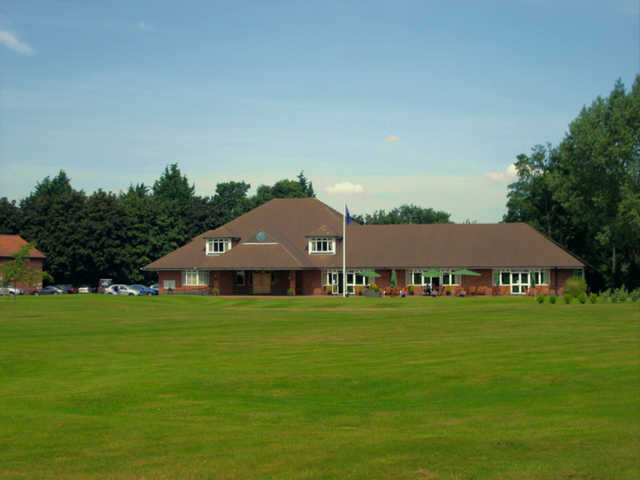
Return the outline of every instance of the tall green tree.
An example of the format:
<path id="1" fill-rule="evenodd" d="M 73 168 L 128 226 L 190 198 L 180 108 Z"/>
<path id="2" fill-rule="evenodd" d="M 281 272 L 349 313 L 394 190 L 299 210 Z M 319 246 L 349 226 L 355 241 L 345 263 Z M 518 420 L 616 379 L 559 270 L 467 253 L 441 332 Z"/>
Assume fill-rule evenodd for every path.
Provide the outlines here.
<path id="1" fill-rule="evenodd" d="M 525 221 L 539 229 L 588 262 L 595 269 L 589 272 L 590 282 L 594 288 L 640 285 L 637 238 L 638 194 L 640 193 L 640 76 L 636 76 L 632 90 L 628 93 L 620 80 L 607 98 L 598 97 L 590 106 L 585 106 L 575 120 L 570 123 L 568 133 L 557 147 L 534 148 L 531 156 L 519 155 L 517 164 L 519 179 L 509 187 L 506 221 Z"/>
<path id="2" fill-rule="evenodd" d="M 20 206 L 22 221 L 21 235 L 35 242 L 40 250 L 46 255 L 44 266 L 57 282 L 68 282 L 77 283 L 81 281 L 86 258 L 86 238 L 82 234 L 82 223 L 86 213 L 86 195 L 81 191 L 77 191 L 72 188 L 69 179 L 64 171 L 60 171 L 58 175 L 52 179 L 46 178 L 38 184 L 32 193 L 20 202 Z"/>
<path id="3" fill-rule="evenodd" d="M 20 210 L 15 201 L 9 201 L 6 197 L 0 198 L 0 234 L 19 234 L 21 224 L 20 217 Z"/>

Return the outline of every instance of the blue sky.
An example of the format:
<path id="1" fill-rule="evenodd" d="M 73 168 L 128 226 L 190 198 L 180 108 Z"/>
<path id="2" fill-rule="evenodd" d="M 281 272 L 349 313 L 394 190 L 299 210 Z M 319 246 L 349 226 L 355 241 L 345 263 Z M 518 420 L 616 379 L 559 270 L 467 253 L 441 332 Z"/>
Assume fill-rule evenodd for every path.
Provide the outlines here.
<path id="1" fill-rule="evenodd" d="M 177 162 L 203 196 L 212 194 L 218 181 L 245 180 L 255 186 L 293 177 L 302 169 L 313 182 L 319 198 L 338 209 L 346 200 L 352 212 L 359 213 L 411 203 L 452 212 L 454 220 L 499 221 L 504 211 L 512 161 L 537 143 L 558 142 L 583 105 L 609 93 L 618 77 L 629 87 L 640 70 L 639 0 L 402 1 L 110 2 L 5 1 L 0 10 L 0 195 L 20 200 L 44 177 L 66 169 L 75 187 L 90 192 L 100 187 L 117 192 L 136 182 L 153 183 L 167 164 Z"/>

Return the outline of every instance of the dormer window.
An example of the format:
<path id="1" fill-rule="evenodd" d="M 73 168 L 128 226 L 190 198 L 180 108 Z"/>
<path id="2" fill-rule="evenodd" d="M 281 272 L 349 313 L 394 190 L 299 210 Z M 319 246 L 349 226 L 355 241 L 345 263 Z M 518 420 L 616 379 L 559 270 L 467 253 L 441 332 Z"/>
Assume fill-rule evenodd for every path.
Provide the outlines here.
<path id="1" fill-rule="evenodd" d="M 313 254 L 335 254 L 335 239 L 332 237 L 315 237 L 309 239 L 309 252 Z"/>
<path id="2" fill-rule="evenodd" d="M 231 249 L 231 238 L 213 238 L 206 240 L 206 255 L 219 255 Z"/>

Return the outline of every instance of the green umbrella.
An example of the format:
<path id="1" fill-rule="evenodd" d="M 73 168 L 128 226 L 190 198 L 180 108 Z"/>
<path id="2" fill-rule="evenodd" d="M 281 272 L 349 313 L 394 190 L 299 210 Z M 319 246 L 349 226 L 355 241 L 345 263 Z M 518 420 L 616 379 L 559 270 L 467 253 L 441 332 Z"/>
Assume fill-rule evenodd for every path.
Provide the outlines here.
<path id="1" fill-rule="evenodd" d="M 361 272 L 361 274 L 362 276 L 367 278 L 370 279 L 374 279 L 380 277 L 381 275 L 374 271 L 369 269 L 366 269 Z"/>
<path id="2" fill-rule="evenodd" d="M 460 276 L 481 276 L 481 274 L 467 269 L 465 268 L 466 269 L 462 269 L 452 272 L 453 275 Z"/>
<path id="3" fill-rule="evenodd" d="M 432 268 L 427 270 L 426 270 L 422 273 L 424 277 L 429 277 L 427 278 L 435 277 L 439 277 L 441 272 L 437 269 Z"/>
<path id="4" fill-rule="evenodd" d="M 481 274 L 467 269 L 462 269 L 452 272 L 454 275 L 467 276 L 481 276 Z"/>
<path id="5" fill-rule="evenodd" d="M 390 283 L 391 287 L 397 287 L 397 275 L 395 270 L 392 270 L 391 274 Z"/>

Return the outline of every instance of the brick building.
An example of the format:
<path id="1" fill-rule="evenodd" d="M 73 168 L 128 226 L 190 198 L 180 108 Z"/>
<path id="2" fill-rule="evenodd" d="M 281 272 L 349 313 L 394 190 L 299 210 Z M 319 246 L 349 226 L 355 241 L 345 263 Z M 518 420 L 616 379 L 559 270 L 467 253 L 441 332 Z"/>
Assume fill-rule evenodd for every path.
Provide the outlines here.
<path id="1" fill-rule="evenodd" d="M 290 291 L 298 295 L 342 294 L 344 288 L 351 294 L 369 284 L 369 279 L 361 273 L 365 270 L 373 270 L 381 276 L 374 281 L 382 289 L 387 288 L 394 270 L 400 287 L 414 286 L 415 291 L 422 292 L 425 285 L 441 292 L 448 291 L 454 294 L 464 289 L 469 294 L 492 295 L 519 295 L 545 292 L 561 294 L 568 277 L 583 275 L 584 263 L 533 228 L 523 223 L 485 224 L 374 225 L 363 226 L 353 222 L 347 226 L 346 279 L 342 272 L 343 218 L 341 214 L 315 198 L 298 199 L 275 199 L 218 228 L 199 235 L 182 247 L 146 266 L 145 270 L 158 272 L 160 293 L 207 292 L 215 287 L 223 295 L 241 294 L 282 295 Z M 480 276 L 461 276 L 454 273 L 461 269 L 471 270 Z"/>

